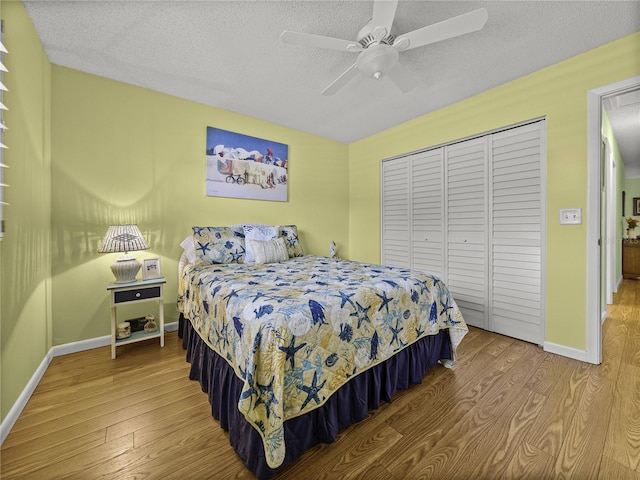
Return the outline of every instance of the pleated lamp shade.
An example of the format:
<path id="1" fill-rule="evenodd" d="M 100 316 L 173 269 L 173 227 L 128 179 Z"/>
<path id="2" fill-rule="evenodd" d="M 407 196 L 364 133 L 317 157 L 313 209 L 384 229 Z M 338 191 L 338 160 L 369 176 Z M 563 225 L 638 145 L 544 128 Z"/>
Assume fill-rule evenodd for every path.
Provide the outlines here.
<path id="1" fill-rule="evenodd" d="M 117 225 L 109 227 L 99 251 L 101 253 L 109 253 L 124 252 L 124 254 L 110 267 L 116 279 L 116 283 L 123 283 L 134 282 L 141 265 L 136 259 L 128 255 L 129 252 L 135 251 L 144 250 L 149 248 L 139 229 L 136 225 Z"/>

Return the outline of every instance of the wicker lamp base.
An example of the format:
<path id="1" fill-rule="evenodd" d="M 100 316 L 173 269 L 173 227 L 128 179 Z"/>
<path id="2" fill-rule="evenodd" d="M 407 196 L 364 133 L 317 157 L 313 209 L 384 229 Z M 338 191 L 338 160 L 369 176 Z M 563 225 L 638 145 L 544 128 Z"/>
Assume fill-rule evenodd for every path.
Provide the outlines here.
<path id="1" fill-rule="evenodd" d="M 136 276 L 142 265 L 134 258 L 126 255 L 118 259 L 111 267 L 110 267 L 116 279 L 116 283 L 128 283 L 136 281 Z"/>

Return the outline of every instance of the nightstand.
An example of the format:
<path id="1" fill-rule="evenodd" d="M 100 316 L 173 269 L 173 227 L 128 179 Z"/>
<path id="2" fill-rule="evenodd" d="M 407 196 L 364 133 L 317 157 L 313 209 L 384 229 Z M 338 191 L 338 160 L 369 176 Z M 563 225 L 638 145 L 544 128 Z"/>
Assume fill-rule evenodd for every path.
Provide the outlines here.
<path id="1" fill-rule="evenodd" d="M 116 283 L 110 284 L 106 289 L 111 292 L 111 353 L 112 359 L 116 359 L 116 347 L 123 345 L 153 338 L 160 338 L 160 347 L 164 347 L 164 320 L 163 297 L 163 286 L 166 282 L 165 277 L 138 281 L 127 283 Z M 120 305 L 144 302 L 157 301 L 159 310 L 158 329 L 156 332 L 148 333 L 141 331 L 131 333 L 131 336 L 120 340 L 116 338 L 117 319 L 116 308 Z"/>

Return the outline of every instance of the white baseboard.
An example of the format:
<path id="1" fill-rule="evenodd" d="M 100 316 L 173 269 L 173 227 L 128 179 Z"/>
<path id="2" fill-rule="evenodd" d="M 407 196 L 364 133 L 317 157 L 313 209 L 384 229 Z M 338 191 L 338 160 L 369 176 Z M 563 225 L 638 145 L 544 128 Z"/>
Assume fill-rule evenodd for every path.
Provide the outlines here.
<path id="1" fill-rule="evenodd" d="M 563 356 L 584 362 L 588 362 L 587 358 L 587 354 L 585 350 L 580 350 L 569 347 L 562 345 L 556 344 L 549 342 L 545 342 L 543 347 L 545 351 Z"/>
<path id="2" fill-rule="evenodd" d="M 177 331 L 178 329 L 178 321 L 174 321 L 176 322 L 166 323 L 165 326 L 165 330 L 166 332 L 170 332 Z"/>
<path id="3" fill-rule="evenodd" d="M 3 421 L 0 426 L 0 445 L 3 443 L 21 413 L 45 372 L 53 357 L 51 349 L 44 358 L 12 407 Z"/>
<path id="4" fill-rule="evenodd" d="M 56 346 L 51 348 L 42 361 L 5 418 L 0 425 L 0 446 L 4 441 L 14 425 L 43 376 L 52 359 L 52 358 L 60 356 L 110 345 L 110 335 L 89 339 Z M 165 332 L 177 331 L 178 327 L 178 321 L 165 324 Z"/>
<path id="5" fill-rule="evenodd" d="M 73 353 L 75 353 L 92 349 L 105 346 L 110 345 L 111 337 L 110 335 L 99 337 L 55 346 L 51 348 L 52 357 L 56 357 Z"/>
<path id="6" fill-rule="evenodd" d="M 51 351 L 53 357 L 70 354 L 110 345 L 111 338 L 110 335 L 74 342 L 52 347 Z M 165 324 L 165 332 L 177 331 L 178 327 L 178 321 Z"/>

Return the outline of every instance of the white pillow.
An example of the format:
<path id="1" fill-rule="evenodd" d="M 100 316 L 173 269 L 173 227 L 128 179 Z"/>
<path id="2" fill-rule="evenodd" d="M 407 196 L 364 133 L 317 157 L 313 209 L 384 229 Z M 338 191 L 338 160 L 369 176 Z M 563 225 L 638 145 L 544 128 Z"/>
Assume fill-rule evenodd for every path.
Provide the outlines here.
<path id="1" fill-rule="evenodd" d="M 254 262 L 254 254 L 250 240 L 268 241 L 278 238 L 279 234 L 279 226 L 274 226 L 255 224 L 246 224 L 243 228 L 245 236 L 245 262 L 249 263 Z"/>
<path id="2" fill-rule="evenodd" d="M 230 225 L 230 228 L 234 229 L 238 229 L 243 230 L 245 226 L 262 226 L 266 227 L 270 225 L 266 224 L 258 223 L 249 224 L 245 223 L 240 223 L 242 224 L 234 224 Z"/>
<path id="3" fill-rule="evenodd" d="M 265 241 L 255 240 L 247 240 L 247 244 L 251 246 L 255 257 L 255 264 L 261 264 L 279 262 L 284 261 L 289 259 L 287 247 L 284 238 L 279 237 L 274 240 Z"/>
<path id="4" fill-rule="evenodd" d="M 183 240 L 180 245 L 183 249 L 190 263 L 196 263 L 196 254 L 195 245 L 193 240 L 193 236 L 189 236 Z"/>

